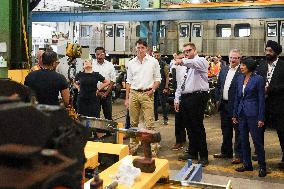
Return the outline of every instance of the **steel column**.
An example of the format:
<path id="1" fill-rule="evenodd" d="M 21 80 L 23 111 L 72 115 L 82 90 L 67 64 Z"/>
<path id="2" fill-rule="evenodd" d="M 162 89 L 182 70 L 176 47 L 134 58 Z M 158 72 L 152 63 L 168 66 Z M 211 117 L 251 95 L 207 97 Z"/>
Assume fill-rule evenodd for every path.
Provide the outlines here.
<path id="1" fill-rule="evenodd" d="M 29 10 L 28 12 L 29 1 L 27 0 L 13 0 L 11 4 L 10 15 L 12 21 L 11 28 L 11 45 L 10 50 L 12 54 L 11 53 L 10 65 L 9 69 L 15 69 L 28 68 L 27 62 L 26 49 L 24 39 L 23 28 L 21 10 L 21 5 L 23 9 L 23 14 L 25 27 L 27 35 L 28 43 L 29 41 L 29 37 L 28 28 L 29 30 L 28 18 Z"/>
<path id="2" fill-rule="evenodd" d="M 11 45 L 11 39 L 10 35 L 11 31 L 11 21 L 10 14 L 11 4 L 11 0 L 3 0 L 1 1 L 0 12 L 0 34 L 1 32 L 0 38 L 0 42 L 2 43 L 6 43 L 7 49 L 7 51 L 5 52 L 0 52 L 0 56 L 2 56 L 5 60 L 9 62 L 10 60 L 11 55 L 11 51 L 9 50 Z M 7 78 L 8 76 L 8 72 L 7 67 L 2 67 L 4 68 L 0 68 L 0 77 L 3 78 Z"/>

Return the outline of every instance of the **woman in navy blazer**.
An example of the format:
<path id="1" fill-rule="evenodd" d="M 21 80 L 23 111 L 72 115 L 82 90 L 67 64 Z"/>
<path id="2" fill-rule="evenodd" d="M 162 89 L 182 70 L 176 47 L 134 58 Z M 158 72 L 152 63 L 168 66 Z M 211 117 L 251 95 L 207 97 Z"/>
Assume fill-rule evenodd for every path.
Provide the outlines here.
<path id="1" fill-rule="evenodd" d="M 234 112 L 232 120 L 235 124 L 239 122 L 239 127 L 242 146 L 243 156 L 243 166 L 236 169 L 237 172 L 252 171 L 253 169 L 251 159 L 251 153 L 249 139 L 249 133 L 250 133 L 255 147 L 258 159 L 259 169 L 259 177 L 266 177 L 266 167 L 264 145 L 264 129 L 265 107 L 265 87 L 263 78 L 260 76 L 255 74 L 254 72 L 258 64 L 251 58 L 249 57 L 242 60 L 240 68 L 243 75 L 239 75 L 236 90 L 236 94 L 234 106 Z"/>

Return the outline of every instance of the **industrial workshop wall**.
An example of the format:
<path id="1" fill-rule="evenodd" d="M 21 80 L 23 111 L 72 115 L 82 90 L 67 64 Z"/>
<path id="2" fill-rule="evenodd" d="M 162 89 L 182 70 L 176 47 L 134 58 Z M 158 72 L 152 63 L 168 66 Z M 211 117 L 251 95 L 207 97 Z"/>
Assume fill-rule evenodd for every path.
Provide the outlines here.
<path id="1" fill-rule="evenodd" d="M 11 36 L 10 38 L 11 29 L 10 25 L 11 23 L 10 18 L 11 20 L 10 14 L 10 10 L 12 1 L 10 0 L 1 0 L 0 5 L 0 56 L 1 60 L 0 67 L 0 77 L 3 78 L 7 78 L 8 74 L 8 69 L 6 63 L 10 58 L 10 51 L 8 50 L 10 46 L 10 42 Z"/>

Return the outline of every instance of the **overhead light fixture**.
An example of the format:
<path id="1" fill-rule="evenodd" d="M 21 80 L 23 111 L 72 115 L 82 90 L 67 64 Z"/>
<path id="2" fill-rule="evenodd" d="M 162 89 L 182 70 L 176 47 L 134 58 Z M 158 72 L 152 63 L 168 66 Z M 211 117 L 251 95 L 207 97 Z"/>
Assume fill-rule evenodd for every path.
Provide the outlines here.
<path id="1" fill-rule="evenodd" d="M 199 1 L 201 0 L 191 0 L 191 3 L 195 4 L 196 2 L 196 4 L 201 2 Z"/>

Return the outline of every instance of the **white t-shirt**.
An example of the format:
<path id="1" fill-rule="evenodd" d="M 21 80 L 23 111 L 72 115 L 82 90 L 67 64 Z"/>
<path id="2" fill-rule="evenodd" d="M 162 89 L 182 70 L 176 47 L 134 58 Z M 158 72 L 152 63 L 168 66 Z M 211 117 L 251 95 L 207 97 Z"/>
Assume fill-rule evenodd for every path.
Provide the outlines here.
<path id="1" fill-rule="evenodd" d="M 95 58 L 93 61 L 92 67 L 94 72 L 98 72 L 107 80 L 114 82 L 116 82 L 116 77 L 114 65 L 110 62 L 106 60 L 105 59 L 103 64 L 99 64 Z M 101 84 L 101 82 L 98 82 L 98 86 L 102 85 Z"/>

